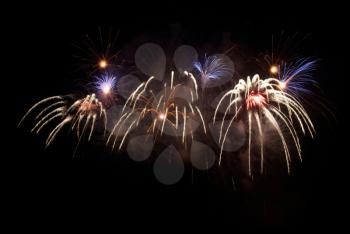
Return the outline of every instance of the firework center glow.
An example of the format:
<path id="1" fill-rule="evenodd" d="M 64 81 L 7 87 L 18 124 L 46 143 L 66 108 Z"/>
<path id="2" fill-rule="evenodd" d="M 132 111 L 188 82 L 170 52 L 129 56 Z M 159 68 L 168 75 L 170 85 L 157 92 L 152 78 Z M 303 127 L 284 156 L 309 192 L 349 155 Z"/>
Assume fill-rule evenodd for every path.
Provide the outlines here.
<path id="1" fill-rule="evenodd" d="M 282 90 L 286 88 L 286 82 L 284 81 L 280 81 L 279 84 L 280 89 Z"/>
<path id="2" fill-rule="evenodd" d="M 96 85 L 101 92 L 105 95 L 110 95 L 113 91 L 113 89 L 116 83 L 116 78 L 113 76 L 108 75 L 104 75 L 103 77 L 98 78 L 97 82 L 96 80 Z"/>
<path id="3" fill-rule="evenodd" d="M 278 70 L 278 66 L 274 65 L 273 64 L 270 68 L 271 75 L 272 74 L 277 74 L 279 69 Z"/>
<path id="4" fill-rule="evenodd" d="M 266 104 L 266 99 L 262 94 L 258 92 L 252 91 L 247 97 L 246 101 L 247 109 L 252 109 L 252 108 L 261 106 Z"/>
<path id="5" fill-rule="evenodd" d="M 165 114 L 161 113 L 158 115 L 158 117 L 160 120 L 164 120 L 165 118 Z"/>
<path id="6" fill-rule="evenodd" d="M 103 83 L 101 86 L 101 89 L 104 94 L 109 94 L 111 90 L 111 88 L 112 88 L 110 83 L 109 82 L 105 82 L 107 83 Z"/>
<path id="7" fill-rule="evenodd" d="M 104 69 L 105 68 L 106 68 L 108 64 L 106 60 L 101 60 L 99 64 L 100 68 Z"/>

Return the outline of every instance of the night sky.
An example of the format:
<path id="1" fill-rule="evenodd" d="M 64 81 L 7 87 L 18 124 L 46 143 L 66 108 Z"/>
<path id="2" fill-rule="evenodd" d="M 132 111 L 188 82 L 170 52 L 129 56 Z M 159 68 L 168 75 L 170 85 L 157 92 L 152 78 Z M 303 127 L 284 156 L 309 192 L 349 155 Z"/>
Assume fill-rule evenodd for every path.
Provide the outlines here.
<path id="1" fill-rule="evenodd" d="M 224 225 L 236 230 L 241 227 L 274 228 L 288 228 L 293 227 L 340 228 L 347 217 L 340 212 L 345 208 L 345 191 L 347 187 L 347 153 L 343 152 L 345 125 L 345 95 L 346 41 L 344 35 L 349 29 L 341 6 L 287 7 L 244 8 L 184 6 L 157 10 L 156 6 L 141 7 L 83 6 L 53 6 L 30 7 L 34 10 L 17 12 L 18 21 L 12 21 L 4 28 L 6 37 L 10 41 L 4 46 L 10 48 L 9 71 L 10 76 L 2 78 L 8 82 L 5 99 L 9 101 L 12 109 L 6 114 L 10 121 L 2 124 L 11 130 L 7 141 L 11 151 L 2 152 L 6 195 L 6 215 L 14 226 L 41 227 L 48 225 L 52 228 L 64 227 L 72 223 L 79 226 L 89 226 L 96 223 L 117 226 L 129 223 L 135 225 L 146 223 L 150 227 L 165 223 L 170 228 L 188 223 L 200 227 Z M 162 185 L 154 178 L 151 161 L 140 163 L 130 160 L 126 154 L 112 152 L 104 147 L 102 139 L 95 144 L 83 144 L 79 156 L 72 158 L 75 141 L 64 130 L 53 145 L 44 149 L 45 135 L 33 136 L 28 126 L 17 129 L 16 125 L 28 108 L 42 98 L 54 95 L 83 91 L 80 84 L 89 77 L 75 66 L 79 61 L 74 56 L 77 52 L 73 45 L 82 45 L 86 34 L 95 35 L 99 27 L 106 31 L 120 32 L 114 48 L 126 57 L 132 57 L 137 43 L 144 41 L 152 41 L 166 46 L 166 50 L 170 55 L 179 44 L 190 44 L 202 49 L 207 48 L 213 51 L 221 49 L 223 41 L 228 38 L 249 53 L 256 51 L 270 51 L 272 35 L 301 35 L 304 40 L 297 49 L 297 53 L 319 59 L 319 65 L 315 74 L 336 117 L 336 121 L 329 115 L 325 120 L 316 110 L 312 111 L 318 133 L 315 139 L 302 138 L 304 163 L 293 165 L 291 176 L 286 173 L 257 177 L 253 182 L 237 181 L 237 187 L 233 188 L 230 178 L 225 178 L 226 172 L 197 173 L 193 184 L 191 170 L 186 166 L 185 175 L 179 183 L 171 186 Z"/>

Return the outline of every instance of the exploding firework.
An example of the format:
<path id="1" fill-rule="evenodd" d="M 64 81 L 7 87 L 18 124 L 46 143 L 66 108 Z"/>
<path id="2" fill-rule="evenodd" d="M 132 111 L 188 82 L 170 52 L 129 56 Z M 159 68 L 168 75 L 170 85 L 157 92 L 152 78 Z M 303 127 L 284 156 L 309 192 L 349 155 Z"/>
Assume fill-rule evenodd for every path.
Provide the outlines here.
<path id="1" fill-rule="evenodd" d="M 197 71 L 199 74 L 202 91 L 206 87 L 209 81 L 217 80 L 221 78 L 228 77 L 232 77 L 233 73 L 233 69 L 224 59 L 224 57 L 216 55 L 206 57 L 204 62 L 203 64 L 199 62 L 198 61 L 194 63 L 194 67 Z"/>
<path id="2" fill-rule="evenodd" d="M 93 32 L 89 35 L 87 34 L 85 38 L 80 40 L 83 44 L 73 44 L 76 50 L 74 55 L 79 61 L 76 65 L 78 69 L 88 73 L 90 75 L 105 71 L 111 71 L 119 67 L 118 58 L 119 51 L 117 49 L 116 42 L 119 36 L 119 32 L 115 32 L 111 29 L 107 30 L 100 27 L 97 32 Z"/>
<path id="3" fill-rule="evenodd" d="M 317 83 L 313 78 L 311 74 L 316 68 L 316 61 L 309 59 L 301 59 L 291 63 L 282 62 L 279 70 L 276 74 L 279 80 L 281 89 L 293 94 L 294 96 L 299 97 L 301 93 L 309 93 L 313 91 L 307 87 L 311 85 L 317 85 Z"/>
<path id="4" fill-rule="evenodd" d="M 103 69 L 107 68 L 108 64 L 108 61 L 104 59 L 101 59 L 99 63 L 99 67 L 102 69 Z"/>
<path id="5" fill-rule="evenodd" d="M 86 85 L 88 95 L 80 99 L 72 99 L 72 96 L 56 96 L 47 98 L 36 103 L 23 117 L 19 125 L 29 116 L 34 116 L 34 122 L 31 131 L 37 134 L 48 128 L 46 147 L 50 145 L 64 128 L 74 132 L 78 139 L 75 151 L 84 136 L 89 142 L 100 126 L 104 124 L 104 134 L 107 127 L 107 108 L 112 124 L 105 144 L 121 150 L 125 144 L 131 158 L 135 158 L 130 151 L 138 154 L 146 148 L 148 152 L 139 158 L 145 159 L 150 155 L 156 142 L 162 144 L 170 142 L 180 146 L 181 151 L 189 149 L 192 163 L 199 169 L 209 169 L 215 162 L 215 153 L 209 145 L 197 141 L 198 132 L 207 134 L 206 118 L 211 117 L 207 104 L 216 105 L 213 120 L 209 130 L 220 149 L 219 165 L 221 163 L 223 151 L 232 152 L 247 144 L 249 176 L 256 164 L 251 162 L 251 155 L 257 154 L 257 158 L 260 163 L 260 172 L 264 173 L 264 156 L 267 152 L 266 142 L 268 131 L 272 130 L 280 143 L 282 155 L 284 154 L 289 174 L 291 159 L 291 146 L 302 160 L 299 133 L 314 135 L 315 129 L 305 107 L 309 99 L 304 94 L 314 94 L 312 86 L 317 84 L 311 75 L 316 63 L 313 59 L 301 59 L 291 63 L 287 63 L 280 59 L 268 61 L 270 67 L 263 66 L 263 77 L 272 77 L 261 80 L 258 74 L 252 78 L 242 79 L 229 91 L 224 91 L 224 95 L 210 102 L 216 89 L 209 88 L 222 86 L 226 82 L 233 81 L 234 63 L 224 54 L 205 56 L 204 61 L 199 62 L 197 52 L 191 46 L 182 46 L 175 51 L 174 64 L 178 73 L 171 72 L 165 79 L 167 58 L 163 50 L 157 45 L 150 43 L 140 47 L 135 53 L 135 66 L 150 78 L 141 83 L 139 79 L 132 79 L 134 72 L 120 78 L 120 65 L 117 61 L 117 54 L 109 40 L 107 44 L 102 42 L 95 44 L 87 37 L 88 50 L 82 50 L 84 57 L 81 64 L 94 80 Z M 170 155 L 177 152 L 173 144 L 163 155 Z M 237 124 L 242 135 L 230 135 Z M 156 163 L 166 158 L 168 165 L 169 158 L 161 155 Z M 229 144 L 233 138 L 241 138 L 233 144 Z M 142 149 L 140 143 L 151 145 Z M 207 136 L 201 136 L 201 140 L 210 140 Z M 221 122 L 215 122 L 217 118 L 222 118 Z M 238 70 L 241 64 L 237 58 Z"/>
<path id="6" fill-rule="evenodd" d="M 279 70 L 279 67 L 276 65 L 272 65 L 270 68 L 270 73 L 274 75 L 278 74 Z"/>
<path id="7" fill-rule="evenodd" d="M 81 99 L 77 100 L 69 107 L 67 98 L 64 96 L 55 96 L 44 99 L 38 102 L 32 107 L 28 111 L 23 117 L 18 125 L 19 127 L 28 115 L 29 115 L 39 107 L 47 103 L 47 106 L 38 113 L 35 118 L 35 124 L 31 131 L 37 134 L 46 126 L 50 123 L 58 120 L 58 124 L 56 126 L 49 134 L 46 140 L 46 146 L 49 146 L 63 127 L 70 124 L 72 132 L 75 130 L 78 137 L 78 145 L 85 132 L 89 130 L 88 141 L 90 141 L 92 135 L 95 127 L 95 123 L 97 119 L 103 120 L 105 129 L 107 123 L 106 112 L 101 102 L 96 97 L 94 93 Z M 82 123 L 83 125 L 81 130 Z"/>
<path id="8" fill-rule="evenodd" d="M 111 73 L 107 72 L 106 72 L 99 76 L 95 76 L 96 80 L 93 84 L 93 88 L 94 92 L 96 92 L 98 96 L 106 108 L 108 108 L 115 103 L 117 95 L 118 94 L 114 91 L 116 90 L 117 80 L 116 76 Z"/>
<path id="9" fill-rule="evenodd" d="M 97 79 L 96 84 L 97 88 L 102 94 L 106 96 L 111 95 L 111 94 L 113 91 L 114 87 L 116 83 L 116 77 L 111 75 L 107 75 L 109 74 L 102 76 L 102 77 Z"/>
<path id="10" fill-rule="evenodd" d="M 147 81 L 142 83 L 131 93 L 124 106 L 120 118 L 115 125 L 107 141 L 107 145 L 111 140 L 114 135 L 115 135 L 112 148 L 114 148 L 120 131 L 127 126 L 125 133 L 119 145 L 120 150 L 127 136 L 133 128 L 139 125 L 141 121 L 145 121 L 147 126 L 146 132 L 155 136 L 163 136 L 165 129 L 167 133 L 172 132 L 170 135 L 181 136 L 182 143 L 186 143 L 186 137 L 189 133 L 193 137 L 194 130 L 192 119 L 198 119 L 203 128 L 204 132 L 206 132 L 206 128 L 203 116 L 198 106 L 194 104 L 197 99 L 198 101 L 198 86 L 196 80 L 192 74 L 186 71 L 184 73 L 192 86 L 191 88 L 183 84 L 174 84 L 174 72 L 171 72 L 170 84 L 165 82 L 160 92 L 156 95 L 153 90 L 149 88 L 151 82 L 155 80 L 155 77 L 150 77 Z M 181 96 L 186 96 L 190 98 L 181 98 Z"/>
<path id="11" fill-rule="evenodd" d="M 221 162 L 223 147 L 230 127 L 235 120 L 246 117 L 248 122 L 248 165 L 249 175 L 251 175 L 251 155 L 252 133 L 252 129 L 254 118 L 259 133 L 260 149 L 260 169 L 263 173 L 264 149 L 264 143 L 263 124 L 267 122 L 271 124 L 278 134 L 282 143 L 286 161 L 288 172 L 290 172 L 290 163 L 291 159 L 288 146 L 286 141 L 286 137 L 281 125 L 283 125 L 289 130 L 287 131 L 292 138 L 301 160 L 301 150 L 298 135 L 294 124 L 296 121 L 305 135 L 308 131 L 312 137 L 315 130 L 308 114 L 299 101 L 292 95 L 281 89 L 279 80 L 274 78 L 260 79 L 259 75 L 255 75 L 252 79 L 249 77 L 245 80 L 241 79 L 235 87 L 226 93 L 219 102 L 214 114 L 213 122 L 215 122 L 218 110 L 224 99 L 229 99 L 223 118 L 225 119 L 228 114 L 233 114 L 226 130 L 224 127 L 224 121 L 222 122 L 220 130 L 219 142 L 221 142 L 221 147 L 219 163 Z"/>

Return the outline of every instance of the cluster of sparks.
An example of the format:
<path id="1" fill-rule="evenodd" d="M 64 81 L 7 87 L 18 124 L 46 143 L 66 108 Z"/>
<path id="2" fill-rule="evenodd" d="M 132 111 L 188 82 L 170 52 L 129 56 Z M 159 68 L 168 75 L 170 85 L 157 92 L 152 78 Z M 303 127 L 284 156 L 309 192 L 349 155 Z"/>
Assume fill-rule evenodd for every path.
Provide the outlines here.
<path id="1" fill-rule="evenodd" d="M 188 122 L 189 117 L 199 117 L 201 123 L 205 133 L 206 133 L 206 126 L 200 108 L 193 103 L 198 99 L 198 87 L 197 82 L 192 73 L 185 71 L 184 75 L 189 79 L 192 84 L 193 88 L 188 88 L 183 84 L 174 84 L 174 71 L 171 72 L 170 85 L 165 81 L 161 91 L 156 95 L 149 87 L 150 83 L 156 78 L 151 76 L 147 81 L 142 83 L 134 90 L 126 101 L 122 111 L 121 116 L 115 125 L 107 141 L 107 145 L 114 136 L 115 136 L 112 147 L 114 149 L 120 130 L 128 125 L 128 127 L 119 145 L 119 149 L 121 149 L 125 139 L 133 127 L 139 125 L 142 120 L 149 123 L 146 131 L 156 136 L 162 136 L 164 131 L 164 127 L 167 126 L 171 128 L 173 132 L 181 131 L 182 141 L 185 144 L 187 132 L 190 132 L 193 140 L 193 130 Z M 192 99 L 181 102 L 177 100 L 176 95 L 180 90 L 182 91 L 186 90 Z M 130 119 L 132 119 L 130 126 L 128 123 Z M 136 114 L 138 116 L 133 119 Z M 181 89 L 183 87 L 186 89 Z"/>
<path id="2" fill-rule="evenodd" d="M 202 89 L 204 89 L 205 88 L 208 81 L 213 80 L 219 79 L 223 77 L 229 76 L 230 78 L 233 74 L 233 70 L 227 65 L 222 57 L 220 57 L 213 55 L 214 56 L 210 56 L 205 59 L 204 63 L 196 62 L 194 63 L 194 67 L 199 73 L 200 81 Z"/>
<path id="3" fill-rule="evenodd" d="M 315 129 L 309 116 L 298 96 L 308 90 L 303 86 L 305 82 L 314 82 L 309 76 L 309 71 L 314 69 L 315 61 L 302 60 L 290 66 L 283 64 L 270 66 L 270 73 L 272 77 L 262 78 L 258 75 L 239 80 L 236 85 L 222 96 L 216 108 L 212 118 L 213 124 L 220 124 L 219 140 L 220 152 L 219 164 L 221 163 L 224 145 L 231 127 L 234 122 L 241 120 L 246 122 L 248 137 L 248 169 L 250 175 L 252 170 L 251 161 L 251 150 L 254 139 L 253 131 L 257 128 L 260 150 L 260 171 L 263 172 L 264 164 L 264 126 L 272 126 L 280 138 L 284 153 L 288 171 L 289 173 L 291 160 L 290 149 L 286 135 L 290 136 L 301 160 L 301 147 L 298 132 L 299 128 L 305 134 L 314 135 Z M 149 86 L 156 80 L 153 76 L 135 88 L 125 102 L 121 113 L 107 139 L 106 144 L 112 144 L 112 149 L 117 145 L 119 151 L 132 130 L 145 121 L 147 134 L 151 134 L 157 138 L 163 136 L 165 125 L 176 132 L 183 132 L 179 135 L 182 143 L 186 144 L 186 136 L 190 135 L 193 141 L 194 130 L 188 122 L 189 118 L 196 118 L 202 127 L 203 132 L 207 135 L 207 125 L 197 100 L 204 97 L 198 94 L 198 81 L 202 89 L 209 80 L 219 79 L 223 76 L 234 73 L 225 64 L 222 58 L 213 56 L 207 58 L 203 64 L 197 62 L 192 66 L 198 73 L 198 77 L 187 71 L 180 75 L 187 83 L 177 81 L 174 71 L 171 72 L 170 81 L 162 83 L 162 89 L 157 93 Z M 75 132 L 78 138 L 78 144 L 86 133 L 89 142 L 96 126 L 96 121 L 101 121 L 106 132 L 107 120 L 106 105 L 96 97 L 100 95 L 105 96 L 112 96 L 118 79 L 114 76 L 107 73 L 96 80 L 95 85 L 97 95 L 92 93 L 69 104 L 67 96 L 55 96 L 44 99 L 35 104 L 23 117 L 19 124 L 33 112 L 38 112 L 34 118 L 35 122 L 31 131 L 37 134 L 52 122 L 58 123 L 49 133 L 46 142 L 46 147 L 51 144 L 63 127 L 70 126 L 70 130 Z M 191 100 L 180 101 L 176 98 L 177 94 L 186 89 Z M 109 65 L 107 60 L 101 60 L 97 65 L 102 69 L 106 69 Z M 219 110 L 224 105 L 224 112 L 219 123 L 215 122 L 219 117 Z M 225 119 L 229 119 L 229 125 L 224 127 Z M 124 131 L 120 138 L 120 131 Z M 41 106 L 45 107 L 38 111 Z"/>
<path id="4" fill-rule="evenodd" d="M 292 137 L 298 153 L 301 160 L 301 150 L 298 135 L 293 123 L 293 118 L 298 123 L 304 134 L 308 131 L 313 137 L 314 128 L 310 118 L 306 111 L 298 100 L 291 95 L 285 92 L 285 86 L 281 86 L 281 81 L 274 78 L 260 79 L 259 75 L 255 75 L 252 79 L 249 77 L 245 80 L 241 79 L 235 87 L 224 94 L 220 100 L 214 114 L 213 122 L 215 122 L 218 110 L 224 100 L 229 98 L 229 103 L 226 107 L 225 113 L 223 119 L 232 111 L 232 116 L 228 127 L 224 130 L 224 121 L 222 121 L 219 140 L 221 143 L 221 150 L 219 164 L 221 161 L 221 156 L 224 144 L 229 130 L 233 122 L 239 118 L 246 116 L 248 123 L 248 160 L 249 174 L 251 174 L 251 151 L 252 131 L 253 121 L 254 119 L 259 133 L 261 164 L 261 172 L 263 172 L 264 144 L 264 137 L 262 124 L 268 121 L 276 130 L 282 142 L 288 170 L 289 173 L 290 169 L 289 163 L 291 159 L 289 149 L 283 132 L 280 125 L 283 124 L 287 127 L 288 131 Z"/>
<path id="5" fill-rule="evenodd" d="M 58 124 L 49 134 L 46 141 L 46 146 L 49 146 L 63 127 L 70 124 L 72 131 L 75 131 L 78 137 L 79 141 L 86 131 L 89 131 L 88 140 L 90 141 L 92 135 L 95 127 L 96 119 L 101 119 L 104 123 L 104 129 L 106 129 L 107 120 L 106 111 L 101 102 L 96 97 L 94 93 L 76 101 L 72 105 L 68 106 L 67 101 L 64 96 L 55 96 L 44 99 L 34 105 L 23 117 L 19 124 L 21 124 L 28 115 L 44 104 L 50 104 L 37 114 L 34 121 L 37 121 L 31 131 L 37 134 L 46 126 L 51 122 L 58 120 Z"/>
<path id="6" fill-rule="evenodd" d="M 95 83 L 97 91 L 98 89 L 103 95 L 107 96 L 112 95 L 113 91 L 114 86 L 115 87 L 117 79 L 116 78 L 116 77 L 107 73 L 101 77 L 97 77 L 97 81 Z"/>

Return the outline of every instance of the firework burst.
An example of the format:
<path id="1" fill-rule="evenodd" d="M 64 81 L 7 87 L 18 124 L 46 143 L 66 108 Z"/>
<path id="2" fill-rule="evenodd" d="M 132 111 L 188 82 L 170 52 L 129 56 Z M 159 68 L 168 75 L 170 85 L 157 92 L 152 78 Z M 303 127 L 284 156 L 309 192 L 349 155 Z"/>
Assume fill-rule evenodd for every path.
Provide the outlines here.
<path id="1" fill-rule="evenodd" d="M 103 95 L 108 96 L 113 94 L 113 91 L 115 87 L 117 79 L 116 78 L 116 77 L 110 74 L 105 74 L 100 77 L 97 77 L 97 79 L 95 83 L 96 87 L 96 89 L 100 91 Z"/>
<path id="2" fill-rule="evenodd" d="M 151 154 L 155 143 L 166 144 L 170 142 L 169 151 L 164 151 L 166 156 L 176 152 L 175 146 L 181 148 L 181 152 L 188 152 L 193 163 L 199 169 L 208 168 L 215 163 L 216 153 L 207 145 L 196 140 L 210 141 L 210 137 L 199 134 L 207 134 L 207 127 L 205 119 L 213 117 L 213 125 L 209 125 L 209 130 L 219 147 L 219 165 L 221 164 L 223 151 L 232 152 L 238 150 L 246 143 L 249 175 L 256 166 L 255 162 L 251 163 L 251 156 L 257 154 L 260 172 L 264 173 L 264 156 L 267 152 L 268 133 L 272 130 L 277 139 L 289 174 L 291 161 L 291 149 L 295 150 L 302 161 L 299 133 L 314 135 L 315 131 L 313 124 L 305 108 L 310 100 L 314 104 L 314 93 L 312 87 L 318 85 L 311 75 L 317 61 L 310 59 L 302 59 L 286 63 L 283 59 L 264 58 L 269 63 L 261 68 L 262 76 L 271 78 L 261 79 L 258 75 L 239 80 L 235 86 L 211 102 L 211 98 L 216 97 L 215 92 L 226 88 L 223 83 L 232 82 L 236 66 L 226 54 L 218 54 L 204 57 L 204 61 L 198 61 L 198 54 L 195 49 L 189 46 L 182 46 L 175 51 L 174 63 L 177 73 L 170 72 L 166 66 L 168 60 L 162 48 L 156 44 L 148 43 L 137 49 L 135 56 L 135 66 L 149 78 L 143 82 L 133 75 L 138 71 L 133 71 L 120 78 L 121 64 L 109 35 L 105 44 L 100 31 L 100 43 L 95 43 L 87 36 L 87 51 L 78 47 L 83 58 L 80 65 L 93 80 L 83 81 L 87 96 L 77 99 L 72 96 L 53 96 L 37 102 L 22 118 L 19 125 L 30 116 L 34 116 L 31 132 L 38 134 L 47 128 L 46 148 L 53 143 L 59 133 L 66 129 L 73 132 L 78 139 L 74 155 L 82 139 L 90 140 L 103 124 L 105 137 L 107 125 L 107 109 L 110 118 L 115 121 L 109 130 L 105 145 L 120 150 L 125 146 L 131 158 L 146 158 Z M 141 157 L 132 156 L 147 148 L 147 152 Z M 238 69 L 243 66 L 239 59 L 235 59 Z M 146 147 L 135 150 L 141 141 Z M 233 129 L 239 129 L 240 134 L 231 134 Z M 210 114 L 210 107 L 216 108 L 214 114 Z M 169 157 L 159 155 L 160 159 L 164 158 L 168 161 Z M 215 122 L 220 118 L 221 122 Z M 235 138 L 236 142 L 230 141 Z"/>
<path id="3" fill-rule="evenodd" d="M 23 117 L 18 125 L 20 126 L 27 116 L 45 104 L 47 105 L 35 116 L 35 124 L 31 131 L 37 134 L 47 125 L 52 122 L 59 122 L 56 126 L 49 134 L 46 140 L 46 147 L 49 146 L 63 127 L 70 124 L 72 131 L 76 131 L 78 138 L 78 146 L 83 135 L 89 130 L 88 141 L 90 141 L 92 135 L 95 127 L 96 120 L 101 119 L 104 123 L 104 130 L 106 127 L 107 121 L 106 112 L 101 102 L 96 98 L 95 94 L 91 94 L 82 99 L 76 100 L 73 104 L 69 106 L 66 96 L 55 96 L 44 99 L 38 102 L 32 107 L 28 111 Z"/>
<path id="4" fill-rule="evenodd" d="M 218 110 L 224 99 L 229 99 L 223 118 L 223 121 L 227 115 L 232 114 L 228 127 L 224 130 L 224 120 L 221 125 L 219 140 L 221 147 L 219 163 L 221 162 L 223 147 L 229 130 L 232 123 L 240 117 L 246 116 L 248 124 L 248 165 L 249 175 L 251 175 L 251 156 L 252 130 L 253 122 L 255 122 L 259 133 L 260 149 L 260 171 L 263 172 L 264 150 L 264 137 L 262 125 L 267 122 L 271 124 L 278 134 L 282 143 L 286 161 L 288 172 L 290 172 L 290 163 L 291 159 L 289 149 L 286 140 L 286 134 L 282 130 L 282 124 L 288 129 L 288 132 L 292 138 L 301 160 L 301 150 L 298 135 L 294 124 L 296 121 L 305 135 L 308 131 L 312 137 L 315 130 L 308 114 L 299 101 L 292 95 L 280 88 L 280 80 L 274 78 L 260 79 L 259 75 L 255 75 L 252 79 L 249 77 L 245 80 L 241 79 L 234 88 L 225 93 L 219 102 L 214 114 L 213 123 L 215 122 Z"/>
<path id="5" fill-rule="evenodd" d="M 193 89 L 181 83 L 177 84 L 174 84 L 174 72 L 171 72 L 170 84 L 165 82 L 160 92 L 156 95 L 153 90 L 149 88 L 151 82 L 155 80 L 155 77 L 150 77 L 147 81 L 142 83 L 131 93 L 124 106 L 120 118 L 115 125 L 107 141 L 107 145 L 111 140 L 114 135 L 115 135 L 112 148 L 114 148 L 120 131 L 125 127 L 125 133 L 119 145 L 119 149 L 121 149 L 126 137 L 134 127 L 139 126 L 141 121 L 145 121 L 147 126 L 146 130 L 148 134 L 161 137 L 167 128 L 167 132 L 172 131 L 174 135 L 181 135 L 182 143 L 186 143 L 186 137 L 189 133 L 193 137 L 194 129 L 192 125 L 191 119 L 198 119 L 203 128 L 204 132 L 206 132 L 206 128 L 203 116 L 198 106 L 194 104 L 197 99 L 198 101 L 198 86 L 196 80 L 192 74 L 186 71 L 185 70 L 184 74 L 193 86 Z M 182 95 L 188 96 L 189 100 L 178 98 Z"/>
<path id="6" fill-rule="evenodd" d="M 106 72 L 99 76 L 95 76 L 95 80 L 92 84 L 93 91 L 97 94 L 98 98 L 100 99 L 104 106 L 107 109 L 115 103 L 117 95 L 116 89 L 117 83 L 117 77 L 111 73 L 107 72 Z"/>
<path id="7" fill-rule="evenodd" d="M 213 56 L 206 57 L 204 62 L 203 64 L 197 61 L 193 65 L 195 69 L 199 74 L 201 86 L 202 90 L 206 87 L 208 82 L 211 81 L 219 79 L 225 77 L 232 77 L 233 73 L 233 69 L 228 65 L 224 58 L 217 55 L 213 55 Z"/>
<path id="8" fill-rule="evenodd" d="M 309 59 L 300 59 L 296 61 L 291 63 L 282 62 L 278 70 L 277 74 L 280 84 L 281 89 L 293 94 L 294 96 L 299 97 L 301 93 L 309 93 L 313 91 L 307 87 L 311 85 L 317 85 L 317 82 L 313 78 L 311 74 L 316 68 L 316 61 Z"/>
<path id="9" fill-rule="evenodd" d="M 89 35 L 87 33 L 86 37 L 81 39 L 82 44 L 71 44 L 76 50 L 74 55 L 80 62 L 76 65 L 78 69 L 88 73 L 90 75 L 98 73 L 106 70 L 110 71 L 115 69 L 119 67 L 118 63 L 117 63 L 119 52 L 117 49 L 116 43 L 119 36 L 119 32 L 114 32 L 111 28 L 109 29 L 99 27 L 97 32 L 93 32 Z"/>

